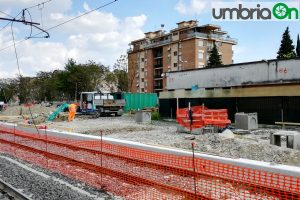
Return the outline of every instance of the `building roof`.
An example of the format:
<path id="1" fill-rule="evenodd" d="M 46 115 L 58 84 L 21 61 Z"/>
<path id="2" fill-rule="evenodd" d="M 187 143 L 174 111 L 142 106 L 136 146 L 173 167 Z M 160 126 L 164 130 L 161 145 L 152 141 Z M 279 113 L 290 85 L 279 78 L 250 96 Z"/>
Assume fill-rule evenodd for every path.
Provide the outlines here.
<path id="1" fill-rule="evenodd" d="M 239 65 L 255 64 L 262 63 L 267 63 L 277 61 L 287 60 L 285 59 L 273 59 L 265 60 L 267 59 L 263 59 L 259 61 L 254 61 L 238 63 L 224 65 L 214 66 L 209 67 L 201 68 L 188 69 L 179 71 L 171 71 L 167 73 L 176 73 L 190 71 L 197 71 L 210 69 L 219 68 L 224 68 L 231 67 Z M 289 59 L 290 60 L 300 60 L 300 58 L 299 57 L 295 57 L 297 58 Z"/>

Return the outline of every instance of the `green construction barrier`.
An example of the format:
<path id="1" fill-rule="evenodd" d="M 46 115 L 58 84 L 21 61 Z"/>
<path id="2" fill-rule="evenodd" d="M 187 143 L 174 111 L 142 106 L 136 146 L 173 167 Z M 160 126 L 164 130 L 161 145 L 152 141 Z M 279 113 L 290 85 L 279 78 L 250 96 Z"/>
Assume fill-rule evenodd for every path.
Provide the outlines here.
<path id="1" fill-rule="evenodd" d="M 126 100 L 126 103 L 124 109 L 125 113 L 126 111 L 135 110 L 140 110 L 146 108 L 157 107 L 158 105 L 158 98 L 156 93 L 123 93 L 122 96 L 122 98 Z"/>

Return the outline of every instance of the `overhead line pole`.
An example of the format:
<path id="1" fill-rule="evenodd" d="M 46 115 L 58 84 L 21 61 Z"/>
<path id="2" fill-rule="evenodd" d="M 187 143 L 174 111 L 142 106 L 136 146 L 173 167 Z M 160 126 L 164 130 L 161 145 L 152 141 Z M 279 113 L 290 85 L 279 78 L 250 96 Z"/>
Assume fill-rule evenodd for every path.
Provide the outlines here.
<path id="1" fill-rule="evenodd" d="M 5 18 L 0 17 L 0 20 L 4 20 L 14 22 L 21 22 L 27 25 L 27 24 L 30 25 L 41 25 L 39 23 L 27 21 L 25 20 L 19 20 L 15 19 Z"/>

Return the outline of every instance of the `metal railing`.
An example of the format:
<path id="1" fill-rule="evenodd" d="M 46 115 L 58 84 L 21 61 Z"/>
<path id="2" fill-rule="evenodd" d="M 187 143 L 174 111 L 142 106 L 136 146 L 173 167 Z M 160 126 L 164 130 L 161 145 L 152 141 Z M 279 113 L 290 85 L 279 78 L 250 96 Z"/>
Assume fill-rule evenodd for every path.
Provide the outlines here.
<path id="1" fill-rule="evenodd" d="M 228 36 L 225 36 L 211 33 L 205 34 L 207 33 L 194 32 L 192 33 L 188 33 L 188 37 L 199 37 L 206 38 L 217 39 L 225 41 L 231 42 L 236 44 L 237 43 L 237 39 L 231 38 L 227 35 Z"/>

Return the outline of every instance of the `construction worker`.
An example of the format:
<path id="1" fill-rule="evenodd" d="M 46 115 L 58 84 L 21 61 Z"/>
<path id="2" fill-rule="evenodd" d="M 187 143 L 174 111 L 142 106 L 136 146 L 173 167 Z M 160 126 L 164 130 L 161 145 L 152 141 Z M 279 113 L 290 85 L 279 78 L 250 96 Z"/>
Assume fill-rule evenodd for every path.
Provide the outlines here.
<path id="1" fill-rule="evenodd" d="M 69 107 L 69 113 L 68 120 L 69 122 L 74 120 L 76 112 L 77 106 L 74 104 L 70 104 Z"/>

